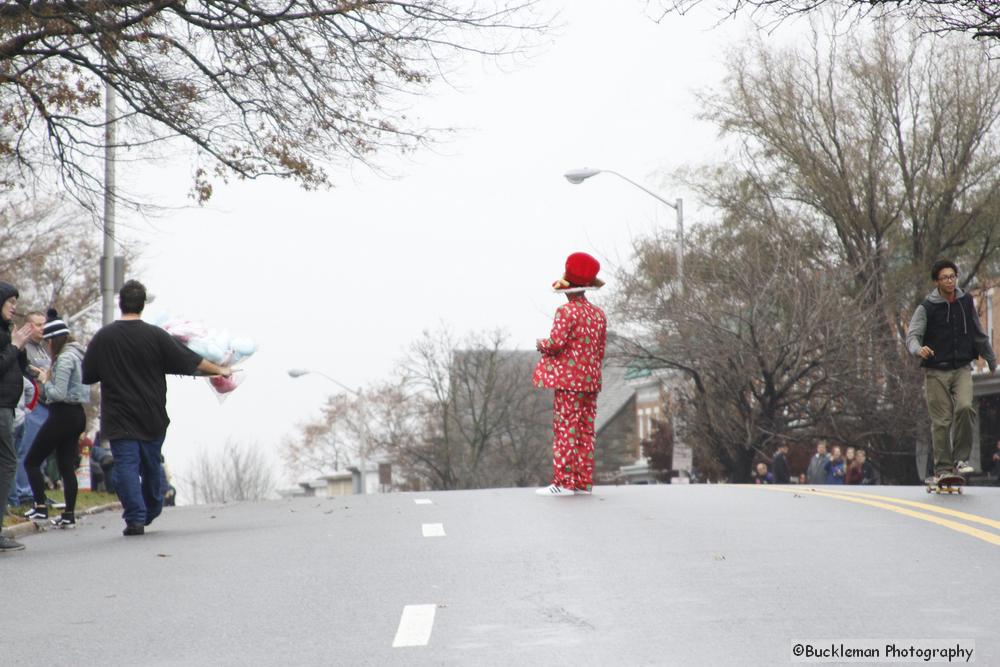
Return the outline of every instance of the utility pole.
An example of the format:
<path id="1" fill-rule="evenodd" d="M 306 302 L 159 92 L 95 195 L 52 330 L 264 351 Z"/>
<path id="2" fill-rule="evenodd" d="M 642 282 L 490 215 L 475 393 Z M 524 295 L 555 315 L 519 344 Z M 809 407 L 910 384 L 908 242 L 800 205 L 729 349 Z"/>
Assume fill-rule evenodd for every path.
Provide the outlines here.
<path id="1" fill-rule="evenodd" d="M 102 299 L 102 327 L 114 322 L 115 312 L 115 206 L 114 200 L 115 190 L 115 146 L 116 140 L 115 113 L 116 97 L 115 90 L 110 83 L 105 83 L 105 148 L 104 171 L 104 205 L 102 269 L 101 273 L 102 283 L 101 287 Z"/>

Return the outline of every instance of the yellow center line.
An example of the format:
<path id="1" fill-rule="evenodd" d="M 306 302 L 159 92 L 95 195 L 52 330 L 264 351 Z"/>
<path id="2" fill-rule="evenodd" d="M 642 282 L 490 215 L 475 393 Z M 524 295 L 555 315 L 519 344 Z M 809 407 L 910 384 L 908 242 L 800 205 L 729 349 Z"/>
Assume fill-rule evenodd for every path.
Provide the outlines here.
<path id="1" fill-rule="evenodd" d="M 805 494 L 813 495 L 881 508 L 893 512 L 939 525 L 987 542 L 1000 547 L 1000 535 L 989 532 L 931 514 L 916 511 L 892 504 L 854 496 L 859 494 L 830 493 L 813 489 L 789 488 L 767 485 L 755 485 L 755 488 L 763 488 L 770 491 Z"/>
<path id="2" fill-rule="evenodd" d="M 863 493 L 851 491 L 842 491 L 838 489 L 816 489 L 817 493 L 832 494 L 840 494 L 848 496 L 854 496 L 895 503 L 920 508 L 929 511 L 992 527 L 1000 530 L 1000 521 L 980 516 L 946 508 L 931 504 L 874 494 Z"/>

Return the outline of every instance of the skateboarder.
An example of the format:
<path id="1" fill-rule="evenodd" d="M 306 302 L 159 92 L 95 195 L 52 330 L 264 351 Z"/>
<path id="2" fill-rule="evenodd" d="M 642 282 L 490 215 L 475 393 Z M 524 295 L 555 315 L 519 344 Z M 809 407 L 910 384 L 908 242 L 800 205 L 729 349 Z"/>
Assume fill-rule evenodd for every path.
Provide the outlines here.
<path id="1" fill-rule="evenodd" d="M 957 286 L 959 271 L 955 262 L 945 259 L 932 264 L 930 275 L 937 286 L 915 310 L 910 321 L 906 340 L 909 353 L 922 359 L 920 364 L 925 370 L 925 397 L 930 415 L 934 465 L 934 474 L 925 481 L 934 486 L 942 475 L 971 473 L 975 469 L 967 462 L 971 454 L 972 440 L 977 413 L 972 403 L 972 387 L 971 365 L 979 356 L 985 360 L 991 373 L 996 369 L 997 361 L 988 336 L 981 325 L 972 296 Z"/>
<path id="2" fill-rule="evenodd" d="M 532 374 L 535 387 L 555 389 L 553 424 L 553 480 L 550 486 L 538 490 L 538 494 L 554 496 L 572 495 L 576 492 L 591 493 L 594 462 L 594 444 L 597 395 L 602 385 L 602 364 L 605 351 L 607 322 L 604 312 L 586 299 L 584 292 L 602 287 L 604 282 L 597 278 L 600 263 L 589 254 L 577 252 L 570 255 L 566 261 L 564 276 L 553 284 L 553 291 L 566 295 L 568 303 L 558 307 L 550 336 L 537 341 L 536 348 L 543 355 Z"/>

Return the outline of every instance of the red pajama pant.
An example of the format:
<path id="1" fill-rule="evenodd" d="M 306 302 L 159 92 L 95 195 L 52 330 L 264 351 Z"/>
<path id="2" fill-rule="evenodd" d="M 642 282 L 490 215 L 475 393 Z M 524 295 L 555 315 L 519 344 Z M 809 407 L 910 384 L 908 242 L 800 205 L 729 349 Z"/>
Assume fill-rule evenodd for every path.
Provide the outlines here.
<path id="1" fill-rule="evenodd" d="M 595 423 L 597 403 L 597 393 L 562 390 L 555 390 L 553 417 L 553 443 L 554 463 L 553 483 L 564 488 L 591 490 L 594 461 Z"/>

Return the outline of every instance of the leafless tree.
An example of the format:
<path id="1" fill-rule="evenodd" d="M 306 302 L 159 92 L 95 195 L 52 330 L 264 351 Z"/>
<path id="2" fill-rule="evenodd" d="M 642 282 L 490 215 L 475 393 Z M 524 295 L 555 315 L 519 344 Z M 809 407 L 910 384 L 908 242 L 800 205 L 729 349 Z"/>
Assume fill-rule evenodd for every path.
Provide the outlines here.
<path id="1" fill-rule="evenodd" d="M 331 395 L 318 419 L 300 426 L 297 434 L 284 440 L 283 454 L 286 463 L 292 471 L 322 474 L 334 471 L 346 463 L 383 456 L 393 463 L 395 484 L 443 489 L 518 486 L 540 483 L 550 472 L 550 394 L 533 390 L 530 379 L 537 353 L 503 349 L 505 335 L 501 332 L 473 334 L 460 341 L 445 329 L 426 333 L 412 345 L 410 355 L 401 366 L 399 380 L 353 394 Z"/>
<path id="2" fill-rule="evenodd" d="M 120 125 L 119 144 L 147 152 L 160 141 L 177 137 L 196 149 L 202 164 L 196 168 L 193 195 L 202 202 L 211 195 L 213 176 L 251 178 L 267 175 L 292 178 L 309 189 L 329 183 L 323 164 L 347 160 L 370 162 L 378 148 L 411 149 L 428 139 L 428 129 L 406 112 L 407 96 L 426 91 L 429 83 L 441 77 L 456 54 L 471 52 L 494 55 L 516 52 L 526 36 L 539 29 L 530 1 L 473 3 L 444 0 L 397 0 L 249 2 L 245 0 L 121 0 L 117 2 L 28 0 L 0 3 L 0 156 L 13 156 L 27 172 L 55 163 L 71 192 L 93 194 L 102 188 L 93 162 L 103 155 L 104 86 L 112 86 L 121 102 L 113 114 Z"/>
<path id="3" fill-rule="evenodd" d="M 87 214 L 71 204 L 42 199 L 8 199 L 0 207 L 0 276 L 17 286 L 21 294 L 22 309 L 37 309 L 43 312 L 49 307 L 56 307 L 64 318 L 83 312 L 73 323 L 74 335 L 83 340 L 99 326 L 100 312 L 85 310 L 100 298 L 98 273 L 101 250 L 92 221 Z M 122 252 L 130 259 L 136 254 L 124 247 Z"/>
<path id="4" fill-rule="evenodd" d="M 777 49 L 758 40 L 731 55 L 728 76 L 720 91 L 704 96 L 705 115 L 740 147 L 731 165 L 703 172 L 690 180 L 719 209 L 774 224 L 797 219 L 820 234 L 838 265 L 850 267 L 854 274 L 854 293 L 870 301 L 881 328 L 870 333 L 867 349 L 874 360 L 872 380 L 889 389 L 868 415 L 871 427 L 885 436 L 880 445 L 887 455 L 899 452 L 911 430 L 903 428 L 890 437 L 907 407 L 919 403 L 918 378 L 902 343 L 910 313 L 931 288 L 926 271 L 934 260 L 947 255 L 959 263 L 965 288 L 982 275 L 995 275 L 1000 267 L 1000 131 L 1000 63 L 990 59 L 984 47 L 952 37 L 924 41 L 889 21 L 870 34 L 827 37 L 814 30 L 811 48 Z M 926 438 L 925 429 L 917 429 L 917 439 Z"/>
<path id="5" fill-rule="evenodd" d="M 680 429 L 682 440 L 694 447 L 696 458 L 720 461 L 732 480 L 747 481 L 755 454 L 769 454 L 776 441 L 804 439 L 826 435 L 839 423 L 847 438 L 857 437 L 844 421 L 853 424 L 853 396 L 876 401 L 879 391 L 867 383 L 877 363 L 866 357 L 873 322 L 871 301 L 853 291 L 853 271 L 834 262 L 821 235 L 790 218 L 766 227 L 749 218 L 738 220 L 730 210 L 731 218 L 721 226 L 701 229 L 690 245 L 683 293 L 671 285 L 673 276 L 659 270 L 673 251 L 663 243 L 648 240 L 638 245 L 638 270 L 620 275 L 623 288 L 617 307 L 621 317 L 633 323 L 632 337 L 620 339 L 615 354 L 622 354 L 648 368 L 668 368 L 683 371 L 690 379 Z"/>
<path id="6" fill-rule="evenodd" d="M 432 488 L 444 489 L 534 485 L 546 480 L 551 464 L 550 423 L 550 394 L 533 390 L 530 379 L 536 353 L 504 350 L 506 335 L 499 331 L 470 335 L 460 342 L 444 329 L 427 333 L 413 345 L 406 369 L 406 375 L 422 430 L 420 439 L 394 450 L 394 454 L 404 465 L 418 472 Z"/>
<path id="7" fill-rule="evenodd" d="M 808 14 L 823 10 L 830 10 L 860 18 L 865 17 L 904 19 L 930 33 L 959 33 L 969 35 L 975 38 L 994 39 L 1000 38 L 1000 8 L 995 2 L 968 0 L 724 0 L 720 3 L 724 11 L 732 15 L 749 12 L 757 16 L 769 16 L 778 21 L 795 16 Z M 651 4 L 663 11 L 661 18 L 671 13 L 683 14 L 698 5 L 703 4 L 705 0 L 655 0 Z"/>
<path id="8" fill-rule="evenodd" d="M 238 443 L 228 439 L 223 449 L 214 453 L 207 450 L 202 450 L 188 471 L 181 479 L 190 490 L 192 501 L 197 504 L 263 500 L 272 494 L 276 484 L 273 471 L 258 446 L 252 443 Z"/>
<path id="9" fill-rule="evenodd" d="M 408 446 L 418 428 L 412 419 L 412 410 L 409 398 L 399 382 L 384 384 L 363 390 L 355 394 L 338 394 L 328 397 L 319 418 L 300 425 L 297 434 L 286 438 L 282 447 L 284 460 L 289 469 L 297 473 L 325 474 L 338 471 L 348 464 L 355 464 L 362 460 L 371 461 L 395 448 Z"/>

